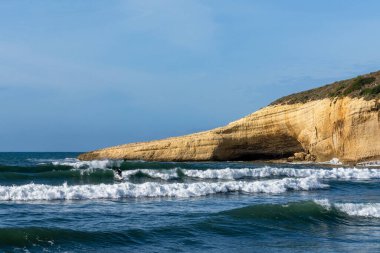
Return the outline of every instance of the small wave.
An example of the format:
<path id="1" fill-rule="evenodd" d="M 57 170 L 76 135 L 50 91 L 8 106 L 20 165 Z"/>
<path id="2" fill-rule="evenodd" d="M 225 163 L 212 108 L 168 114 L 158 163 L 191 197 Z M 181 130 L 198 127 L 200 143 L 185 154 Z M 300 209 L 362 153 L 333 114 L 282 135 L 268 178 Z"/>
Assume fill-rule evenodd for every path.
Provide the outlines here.
<path id="1" fill-rule="evenodd" d="M 241 219 L 265 219 L 293 221 L 294 219 L 298 223 L 320 220 L 318 221 L 330 221 L 334 220 L 338 222 L 343 219 L 351 217 L 380 218 L 380 203 L 332 203 L 328 199 L 294 202 L 283 204 L 265 204 L 253 205 L 221 212 L 219 213 Z"/>
<path id="2" fill-rule="evenodd" d="M 51 180 L 55 184 L 62 184 L 62 182 L 67 181 L 71 183 L 97 183 L 112 182 L 114 177 L 114 173 L 110 170 L 95 169 L 86 169 L 82 170 L 76 169 L 69 170 L 61 170 L 53 171 L 55 170 L 41 172 L 37 173 L 15 173 L 17 172 L 0 173 L 0 182 L 7 185 L 18 184 L 18 185 L 27 183 L 32 182 L 46 182 L 46 180 Z"/>
<path id="3" fill-rule="evenodd" d="M 371 161 L 369 162 L 365 162 L 359 163 L 356 165 L 361 166 L 367 166 L 372 167 L 372 166 L 376 167 L 380 167 L 380 161 Z"/>
<path id="4" fill-rule="evenodd" d="M 120 167 L 123 162 L 122 160 L 103 160 L 85 161 L 81 161 L 75 158 L 66 158 L 64 159 L 28 159 L 34 162 L 34 164 L 28 166 L 8 165 L 0 165 L 0 171 L 3 172 L 39 173 L 42 172 L 64 170 L 70 170 L 74 169 L 87 170 L 83 173 L 92 172 L 98 169 L 109 169 L 117 167 Z"/>
<path id="5" fill-rule="evenodd" d="M 76 169 L 86 168 L 93 169 L 104 169 L 116 167 L 120 167 L 123 162 L 122 160 L 101 160 L 85 161 L 81 161 L 77 159 L 73 158 L 68 158 L 61 160 L 57 160 L 51 161 L 51 165 L 52 164 L 56 166 L 68 166 L 72 167 Z"/>
<path id="6" fill-rule="evenodd" d="M 322 199 L 320 200 L 314 200 L 314 202 L 320 205 L 329 210 L 334 209 L 336 209 L 350 216 L 366 217 L 373 218 L 380 218 L 380 203 L 332 203 L 328 200 L 326 199 Z"/>
<path id="7" fill-rule="evenodd" d="M 50 159 L 34 158 L 28 158 L 27 161 L 39 164 L 47 164 L 55 162 L 74 162 L 79 161 L 79 160 L 75 158 L 71 158 L 55 159 Z"/>
<path id="8" fill-rule="evenodd" d="M 11 166 L 7 165 L 7 166 L 0 165 L 0 172 L 3 173 L 8 173 L 12 172 L 17 173 L 42 173 L 52 171 L 68 171 L 73 169 L 72 167 L 68 166 L 60 166 L 58 169 L 56 166 L 49 164 L 42 164 L 38 166 Z"/>
<path id="9" fill-rule="evenodd" d="M 326 188 L 328 185 L 320 183 L 316 178 L 312 177 L 298 179 L 288 178 L 273 180 L 248 182 L 244 181 L 220 182 L 209 183 L 205 182 L 191 183 L 182 183 L 162 184 L 153 182 L 149 182 L 141 184 L 135 184 L 128 182 L 118 184 L 78 185 L 69 186 L 65 184 L 59 186 L 55 186 L 40 184 L 29 184 L 18 186 L 0 186 L 0 200 L 6 201 L 11 200 L 29 201 L 30 200 L 64 200 L 97 199 L 137 198 L 140 197 L 192 197 L 209 195 L 219 193 L 237 192 L 246 193 L 281 193 L 290 190 L 306 190 Z"/>
<path id="10" fill-rule="evenodd" d="M 284 204 L 264 204 L 252 205 L 244 207 L 220 212 L 219 214 L 229 216 L 240 219 L 256 219 L 275 220 L 277 221 L 281 220 L 289 222 L 296 222 L 293 224 L 298 225 L 305 222 L 309 222 L 311 220 L 332 220 L 340 216 L 339 214 L 333 211 L 328 211 L 322 206 L 312 201 L 303 201 L 299 202 L 292 202 Z"/>
<path id="11" fill-rule="evenodd" d="M 211 179 L 233 180 L 247 178 L 257 178 L 280 177 L 305 177 L 314 176 L 321 179 L 371 179 L 380 178 L 380 170 L 364 168 L 360 169 L 354 168 L 344 168 L 322 169 L 302 169 L 286 168 L 264 167 L 263 168 L 251 169 L 250 168 L 236 169 L 227 168 L 223 169 L 206 169 L 208 170 L 184 169 L 156 170 L 150 169 L 142 169 L 123 171 L 123 177 L 129 177 L 138 173 L 142 173 L 153 178 L 159 178 L 165 180 L 169 180 L 178 178 L 180 174 L 190 178 Z"/>

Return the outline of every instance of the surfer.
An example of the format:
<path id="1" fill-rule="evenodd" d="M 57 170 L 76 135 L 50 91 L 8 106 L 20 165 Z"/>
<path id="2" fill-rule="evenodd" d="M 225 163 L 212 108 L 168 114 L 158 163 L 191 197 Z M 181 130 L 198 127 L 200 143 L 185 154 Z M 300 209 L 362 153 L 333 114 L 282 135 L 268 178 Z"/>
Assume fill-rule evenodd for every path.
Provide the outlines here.
<path id="1" fill-rule="evenodd" d="M 115 172 L 115 177 L 120 180 L 123 178 L 122 174 L 122 170 L 119 168 L 113 168 L 114 174 Z"/>

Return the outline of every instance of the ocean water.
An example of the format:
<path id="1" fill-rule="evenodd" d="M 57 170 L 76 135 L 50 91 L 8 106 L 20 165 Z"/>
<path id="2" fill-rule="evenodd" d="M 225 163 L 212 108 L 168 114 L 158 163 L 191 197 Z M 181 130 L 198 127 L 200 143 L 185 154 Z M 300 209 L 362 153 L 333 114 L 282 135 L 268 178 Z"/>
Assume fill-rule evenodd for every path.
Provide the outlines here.
<path id="1" fill-rule="evenodd" d="M 0 252 L 380 252 L 380 170 L 378 163 L 364 164 L 355 168 L 329 164 L 271 164 L 248 162 L 193 162 L 180 163 L 132 161 L 101 161 L 81 162 L 76 159 L 78 153 L 0 153 Z M 116 167 L 122 170 L 123 180 L 116 179 L 113 171 Z"/>

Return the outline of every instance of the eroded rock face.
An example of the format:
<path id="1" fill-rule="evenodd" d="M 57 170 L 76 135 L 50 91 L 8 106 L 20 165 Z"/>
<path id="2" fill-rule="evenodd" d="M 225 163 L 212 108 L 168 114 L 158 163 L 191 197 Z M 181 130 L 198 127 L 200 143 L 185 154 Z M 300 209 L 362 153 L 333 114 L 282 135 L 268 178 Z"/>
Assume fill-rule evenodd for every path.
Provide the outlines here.
<path id="1" fill-rule="evenodd" d="M 329 160 L 334 157 L 347 162 L 355 162 L 380 158 L 380 101 L 376 99 L 367 101 L 363 99 L 344 97 L 346 98 L 316 100 L 311 102 L 285 105 L 274 105 L 266 107 L 237 121 L 231 123 L 226 126 L 207 131 L 189 135 L 155 141 L 129 144 L 102 149 L 80 155 L 79 159 L 83 160 L 106 159 L 135 159 L 165 161 L 235 160 L 250 160 L 289 157 L 298 152 L 305 152 L 319 161 Z"/>

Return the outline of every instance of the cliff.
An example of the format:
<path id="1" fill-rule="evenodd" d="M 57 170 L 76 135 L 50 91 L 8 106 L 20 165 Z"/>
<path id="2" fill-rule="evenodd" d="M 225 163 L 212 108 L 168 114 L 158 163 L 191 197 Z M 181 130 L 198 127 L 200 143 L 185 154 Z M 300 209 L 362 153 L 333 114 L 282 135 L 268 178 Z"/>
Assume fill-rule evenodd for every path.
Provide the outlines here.
<path id="1" fill-rule="evenodd" d="M 325 161 L 335 157 L 345 162 L 353 162 L 380 159 L 380 103 L 378 83 L 380 72 L 375 72 L 365 76 L 339 82 L 316 89 L 285 97 L 258 111 L 226 126 L 207 131 L 184 136 L 154 141 L 128 144 L 98 150 L 80 155 L 79 159 L 83 160 L 106 159 L 135 159 L 165 161 L 235 160 L 247 160 L 281 158 L 292 156 L 295 152 L 304 152 L 318 161 Z"/>

